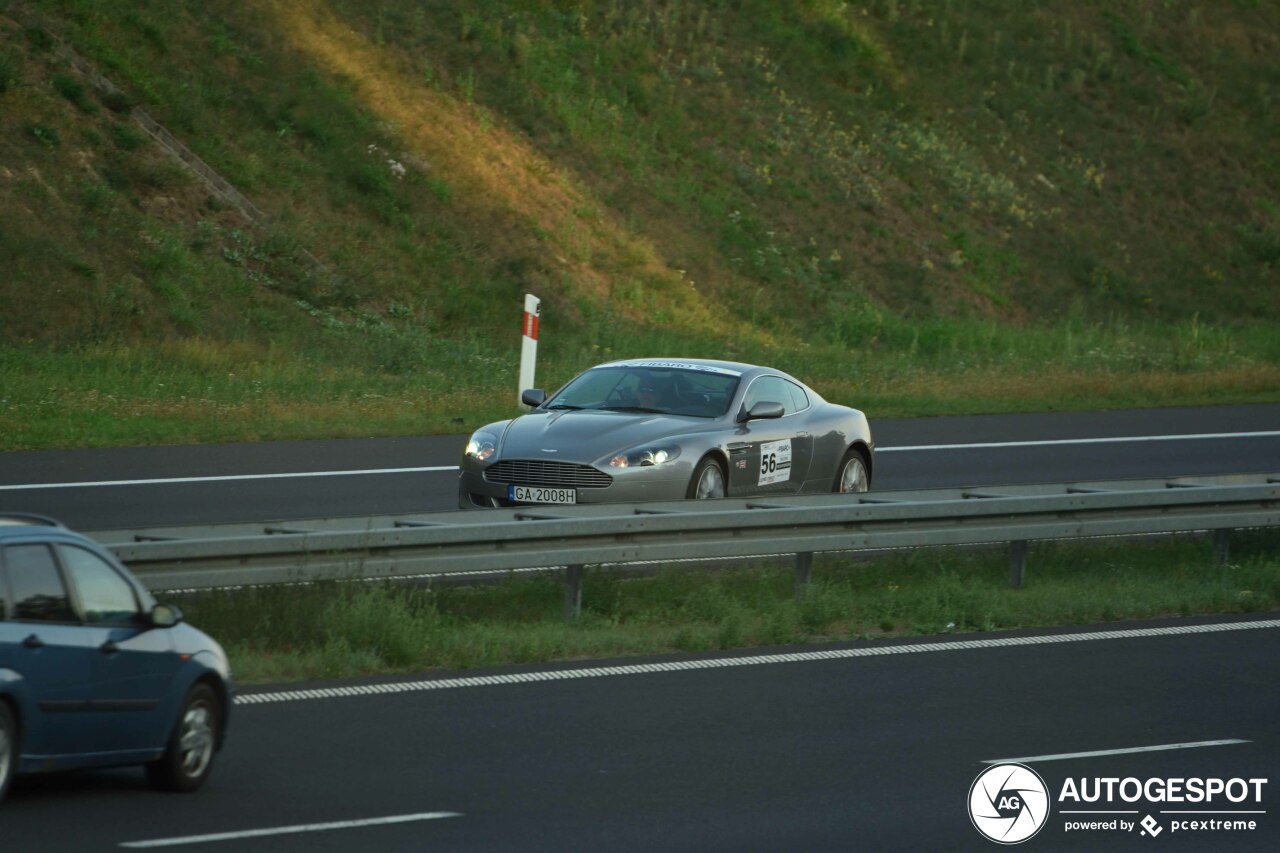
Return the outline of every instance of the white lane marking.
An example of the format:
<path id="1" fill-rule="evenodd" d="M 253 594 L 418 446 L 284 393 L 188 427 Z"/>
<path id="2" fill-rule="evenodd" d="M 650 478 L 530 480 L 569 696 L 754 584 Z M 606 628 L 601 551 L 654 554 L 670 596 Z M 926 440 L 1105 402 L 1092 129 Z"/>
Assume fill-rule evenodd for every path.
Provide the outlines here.
<path id="1" fill-rule="evenodd" d="M 429 812 L 423 813 L 376 818 L 301 825 L 190 836 L 129 842 L 122 842 L 119 846 L 127 848 L 152 848 L 185 845 L 279 835 L 385 825 L 463 816 L 454 812 Z"/>
<path id="2" fill-rule="evenodd" d="M 972 449 L 995 449 L 1002 448 L 1123 443 L 1194 440 L 1275 437 L 1280 436 L 1280 431 L 1257 431 L 1250 432 L 1139 436 L 1125 436 L 1094 438 L 1051 440 L 1039 440 L 916 446 L 898 446 L 877 448 L 877 452 L 926 451 Z"/>
<path id="3" fill-rule="evenodd" d="M 846 659 L 890 655 L 1044 645 L 1105 640 L 1168 636 L 1280 628 L 1280 620 L 1256 621 L 1036 636 L 942 642 L 883 645 L 857 648 L 627 665 L 398 682 L 367 685 L 238 694 L 234 704 L 243 705 L 478 687 L 671 672 L 720 669 L 735 667 Z"/>
<path id="4" fill-rule="evenodd" d="M 982 763 L 992 764 L 1040 762 L 1058 760 L 1107 756 L 1182 749 L 1207 747 L 1250 743 L 1251 741 L 1239 739 L 1223 739 L 1207 741 L 1180 743 L 1094 751 L 984 760 Z"/>
<path id="5" fill-rule="evenodd" d="M 107 486 L 158 485 L 210 482 L 391 474 L 404 473 L 425 473 L 458 471 L 458 466 L 437 466 L 333 471 L 324 471 L 166 478 L 0 485 L 0 491 L 101 487 Z M 933 451 L 1119 443 L 1272 437 L 1280 436 L 1280 431 L 1259 431 L 1254 432 L 1116 437 L 1073 439 L 880 447 L 877 453 L 912 451 Z"/>
<path id="6" fill-rule="evenodd" d="M 33 484 L 1 485 L 0 490 L 23 490 L 112 486 L 153 485 L 231 481 L 368 475 L 454 471 L 458 470 L 457 466 L 441 466 L 439 467 L 419 467 L 332 471 L 213 476 L 125 480 L 72 482 Z"/>

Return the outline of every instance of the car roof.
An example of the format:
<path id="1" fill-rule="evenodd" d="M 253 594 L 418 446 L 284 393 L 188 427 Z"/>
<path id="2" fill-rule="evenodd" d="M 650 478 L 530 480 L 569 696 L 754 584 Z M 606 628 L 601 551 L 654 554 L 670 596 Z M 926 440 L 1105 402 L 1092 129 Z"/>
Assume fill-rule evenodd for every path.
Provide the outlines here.
<path id="1" fill-rule="evenodd" d="M 34 536 L 43 539 L 68 541 L 85 539 L 82 535 L 71 530 L 56 519 L 43 515 L 32 513 L 4 511 L 0 510 L 0 542 L 19 540 L 29 540 Z"/>
<path id="2" fill-rule="evenodd" d="M 33 513 L 14 512 L 0 511 L 0 532 L 5 528 L 19 528 L 42 527 L 63 528 L 61 522 L 50 517 Z"/>

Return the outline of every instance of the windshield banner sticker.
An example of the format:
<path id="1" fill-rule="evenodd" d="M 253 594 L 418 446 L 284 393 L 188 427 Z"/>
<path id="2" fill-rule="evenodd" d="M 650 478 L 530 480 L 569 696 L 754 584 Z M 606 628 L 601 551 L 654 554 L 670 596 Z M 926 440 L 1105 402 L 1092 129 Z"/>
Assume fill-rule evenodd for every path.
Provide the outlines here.
<path id="1" fill-rule="evenodd" d="M 711 373 L 730 376 L 740 376 L 742 372 L 714 366 L 674 361 L 657 361 L 644 360 L 638 361 L 618 362 L 600 366 L 603 367 L 643 367 L 662 370 L 680 370 Z"/>

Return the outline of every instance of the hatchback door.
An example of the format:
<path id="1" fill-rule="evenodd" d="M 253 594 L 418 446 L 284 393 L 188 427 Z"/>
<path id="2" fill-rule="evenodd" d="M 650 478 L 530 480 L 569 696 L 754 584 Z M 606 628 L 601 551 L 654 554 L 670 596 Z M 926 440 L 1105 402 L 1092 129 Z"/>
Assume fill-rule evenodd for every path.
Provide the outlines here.
<path id="1" fill-rule="evenodd" d="M 147 626 L 143 605 L 133 587 L 109 561 L 87 548 L 67 544 L 58 546 L 57 552 L 76 597 L 87 629 L 95 631 L 97 655 L 94 665 L 91 710 L 102 736 L 100 751 L 116 753 L 159 748 L 166 740 L 172 703 L 165 703 L 181 662 L 173 650 L 170 631 Z"/>
<path id="2" fill-rule="evenodd" d="M 49 544 L 13 544 L 0 549 L 11 602 L 10 619 L 0 623 L 0 666 L 15 671 L 25 686 L 27 716 L 23 720 L 22 754 L 26 759 L 77 754 L 95 749 L 95 730 L 89 704 L 95 665 L 99 654 L 92 634 L 79 623 Z"/>

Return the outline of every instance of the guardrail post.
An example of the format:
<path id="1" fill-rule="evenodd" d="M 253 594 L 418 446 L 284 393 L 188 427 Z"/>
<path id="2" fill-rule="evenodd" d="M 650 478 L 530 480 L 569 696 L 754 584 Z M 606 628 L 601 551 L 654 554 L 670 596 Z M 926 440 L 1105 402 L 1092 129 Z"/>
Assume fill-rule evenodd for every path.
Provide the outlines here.
<path id="1" fill-rule="evenodd" d="M 797 600 L 803 599 L 809 586 L 813 556 L 813 552 L 801 552 L 796 554 L 796 558 L 794 582 L 794 596 Z"/>
<path id="2" fill-rule="evenodd" d="M 1230 529 L 1218 529 L 1213 531 L 1213 555 L 1216 567 L 1222 567 L 1226 565 L 1229 557 Z"/>
<path id="3" fill-rule="evenodd" d="M 566 568 L 566 580 L 564 604 L 564 619 L 571 622 L 576 620 L 579 616 L 581 611 L 583 565 L 571 565 Z"/>
<path id="4" fill-rule="evenodd" d="M 1023 588 L 1025 578 L 1027 547 L 1027 540 L 1016 540 L 1010 542 L 1009 554 L 1010 576 L 1010 587 L 1017 589 Z"/>

